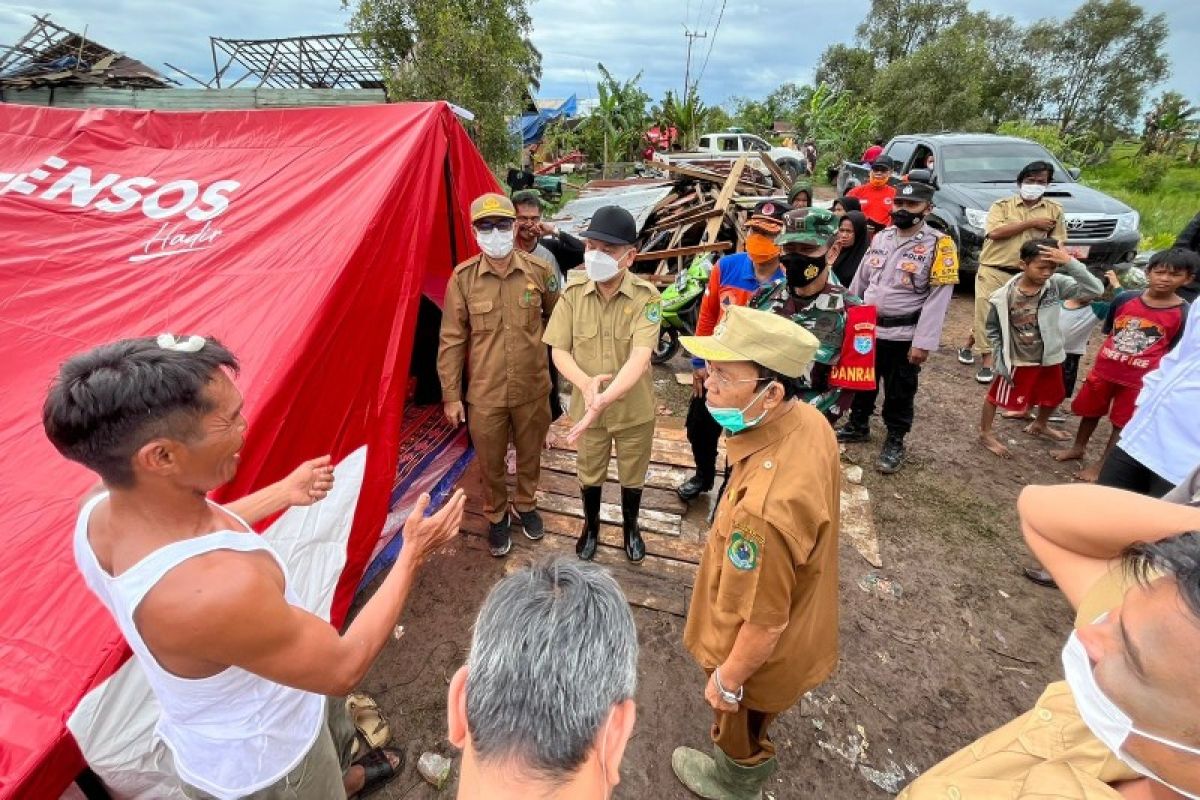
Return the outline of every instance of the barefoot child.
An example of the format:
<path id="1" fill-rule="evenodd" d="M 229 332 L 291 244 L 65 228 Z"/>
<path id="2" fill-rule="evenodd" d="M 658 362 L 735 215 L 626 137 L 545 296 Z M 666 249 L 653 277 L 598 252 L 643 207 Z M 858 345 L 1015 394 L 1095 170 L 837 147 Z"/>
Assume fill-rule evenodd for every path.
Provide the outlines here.
<path id="1" fill-rule="evenodd" d="M 1087 349 L 1089 341 L 1094 330 L 1107 316 L 1111 303 L 1103 299 L 1086 296 L 1079 296 L 1066 299 L 1062 302 L 1062 310 L 1060 316 L 1060 326 L 1063 337 L 1065 356 L 1063 371 L 1065 393 L 1067 398 L 1071 398 L 1075 393 L 1080 362 Z M 1107 270 L 1104 275 L 1106 281 L 1114 296 L 1122 290 L 1119 278 L 1113 270 Z"/>
<path id="2" fill-rule="evenodd" d="M 1038 416 L 1024 429 L 1027 434 L 1063 441 L 1068 435 L 1048 427 L 1048 418 L 1065 396 L 1062 368 L 1065 353 L 1059 318 L 1063 299 L 1084 295 L 1095 296 L 1103 293 L 1103 284 L 1081 263 L 1070 256 L 1055 239 L 1043 238 L 1027 241 L 1020 248 L 1021 272 L 990 296 L 986 332 L 993 351 L 994 377 L 981 411 L 980 440 L 987 449 L 1001 457 L 1009 458 L 1010 452 L 995 436 L 992 430 L 997 407 L 1022 413 L 1036 406 Z"/>
<path id="3" fill-rule="evenodd" d="M 1160 360 L 1182 336 L 1189 305 L 1177 292 L 1190 281 L 1200 266 L 1200 257 L 1186 250 L 1173 249 L 1156 253 L 1147 266 L 1148 289 L 1122 292 L 1114 299 L 1102 329 L 1108 335 L 1097 356 L 1096 362 L 1072 404 L 1072 412 L 1081 417 L 1074 443 L 1068 448 L 1052 453 L 1057 461 L 1081 459 L 1086 455 L 1086 447 L 1101 418 L 1108 415 L 1113 428 L 1100 459 L 1077 473 L 1077 480 L 1095 482 L 1100 466 L 1117 440 L 1121 430 L 1130 421 L 1144 376 L 1158 366 Z"/>

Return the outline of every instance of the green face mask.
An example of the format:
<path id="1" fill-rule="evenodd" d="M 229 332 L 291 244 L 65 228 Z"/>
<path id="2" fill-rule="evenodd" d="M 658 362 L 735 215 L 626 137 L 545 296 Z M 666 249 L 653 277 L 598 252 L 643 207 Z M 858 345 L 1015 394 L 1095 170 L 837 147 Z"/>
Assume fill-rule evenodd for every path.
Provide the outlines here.
<path id="1" fill-rule="evenodd" d="M 766 410 L 752 420 L 745 420 L 745 411 L 757 401 L 771 386 L 769 382 L 746 406 L 740 409 L 721 407 L 715 407 L 706 403 L 707 410 L 720 425 L 731 434 L 736 434 L 759 424 L 766 415 Z"/>

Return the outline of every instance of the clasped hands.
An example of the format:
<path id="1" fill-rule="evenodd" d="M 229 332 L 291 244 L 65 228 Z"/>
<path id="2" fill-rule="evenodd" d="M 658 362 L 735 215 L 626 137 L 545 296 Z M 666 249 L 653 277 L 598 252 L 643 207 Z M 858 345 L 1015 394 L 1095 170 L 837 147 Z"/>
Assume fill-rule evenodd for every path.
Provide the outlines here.
<path id="1" fill-rule="evenodd" d="M 605 385 L 612 380 L 612 374 L 601 374 L 590 378 L 583 388 L 583 395 L 585 410 L 583 417 L 571 428 L 566 437 L 567 444 L 575 445 L 583 434 L 599 417 L 606 408 L 613 402 L 604 389 Z"/>

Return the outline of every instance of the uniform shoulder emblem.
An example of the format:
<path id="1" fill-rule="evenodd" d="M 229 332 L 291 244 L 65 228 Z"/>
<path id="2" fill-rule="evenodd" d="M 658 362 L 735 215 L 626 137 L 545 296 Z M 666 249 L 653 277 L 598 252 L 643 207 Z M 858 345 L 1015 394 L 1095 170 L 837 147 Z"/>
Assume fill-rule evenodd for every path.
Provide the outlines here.
<path id="1" fill-rule="evenodd" d="M 576 269 L 568 272 L 566 282 L 565 289 L 582 286 L 586 285 L 589 281 L 585 271 L 581 269 Z"/>
<path id="2" fill-rule="evenodd" d="M 762 556 L 763 542 L 762 538 L 746 527 L 739 527 L 734 529 L 730 537 L 727 552 L 728 559 L 735 569 L 742 571 L 754 571 L 761 562 Z"/>
<path id="3" fill-rule="evenodd" d="M 934 259 L 930 272 L 930 284 L 935 286 L 957 284 L 959 280 L 959 261 L 956 247 L 953 240 L 948 236 L 939 234 Z"/>
<path id="4" fill-rule="evenodd" d="M 547 278 L 547 290 L 551 292 L 557 292 L 560 288 L 559 281 L 557 275 L 552 271 Z"/>
<path id="5" fill-rule="evenodd" d="M 657 300 L 649 303 L 645 306 L 645 317 L 649 322 L 657 324 L 661 321 L 661 302 Z"/>

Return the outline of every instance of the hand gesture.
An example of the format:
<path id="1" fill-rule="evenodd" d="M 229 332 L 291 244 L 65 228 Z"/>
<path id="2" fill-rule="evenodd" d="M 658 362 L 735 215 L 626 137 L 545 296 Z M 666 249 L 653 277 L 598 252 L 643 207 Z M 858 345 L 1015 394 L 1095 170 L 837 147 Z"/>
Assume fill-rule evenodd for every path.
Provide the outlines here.
<path id="1" fill-rule="evenodd" d="M 1033 229 L 1048 233 L 1054 230 L 1057 224 L 1056 220 L 1047 218 L 1038 218 L 1027 221 L 1028 226 Z"/>
<path id="2" fill-rule="evenodd" d="M 288 506 L 309 506 L 323 499 L 328 495 L 334 484 L 334 472 L 329 454 L 319 458 L 304 462 L 280 482 Z"/>
<path id="3" fill-rule="evenodd" d="M 692 397 L 702 397 L 704 393 L 704 384 L 708 376 L 708 372 L 705 367 L 694 370 L 692 378 Z"/>
<path id="4" fill-rule="evenodd" d="M 612 379 L 612 374 L 603 374 L 592 377 L 584 387 L 583 392 L 585 407 L 590 408 L 594 405 L 597 396 L 600 394 L 604 387 L 603 385 Z"/>
<path id="5" fill-rule="evenodd" d="M 928 359 L 929 351 L 927 350 L 915 347 L 910 347 L 908 354 L 908 360 L 911 364 L 919 366 L 925 363 Z"/>
<path id="6" fill-rule="evenodd" d="M 446 418 L 451 424 L 457 426 L 466 422 L 464 404 L 460 401 L 448 401 L 443 404 L 444 414 Z"/>
<path id="7" fill-rule="evenodd" d="M 1122 285 L 1118 276 L 1114 270 L 1110 269 L 1105 271 L 1104 276 L 1110 288 L 1118 291 L 1122 289 Z"/>
<path id="8" fill-rule="evenodd" d="M 1060 266 L 1064 265 L 1073 260 L 1073 256 L 1062 247 L 1053 247 L 1042 245 L 1039 250 L 1041 256 Z"/>
<path id="9" fill-rule="evenodd" d="M 403 530 L 403 546 L 401 554 L 412 559 L 418 564 L 422 563 L 434 552 L 455 537 L 459 531 L 465 503 L 465 492 L 459 488 L 440 510 L 431 516 L 424 516 L 431 499 L 428 493 L 422 493 L 406 521 Z"/>
<path id="10" fill-rule="evenodd" d="M 721 695 L 719 690 L 716 685 L 716 672 L 714 671 L 707 683 L 705 690 L 705 699 L 714 710 L 732 714 L 737 713 L 739 706 L 737 703 L 731 703 L 725 700 Z"/>
<path id="11" fill-rule="evenodd" d="M 588 408 L 583 417 L 570 430 L 566 436 L 566 441 L 568 445 L 574 446 L 582 436 L 587 429 L 598 419 L 602 410 L 593 405 L 592 407 Z"/>
<path id="12" fill-rule="evenodd" d="M 557 234 L 557 228 L 552 224 L 545 222 L 540 222 L 538 225 L 538 233 L 542 236 L 553 236 Z"/>

